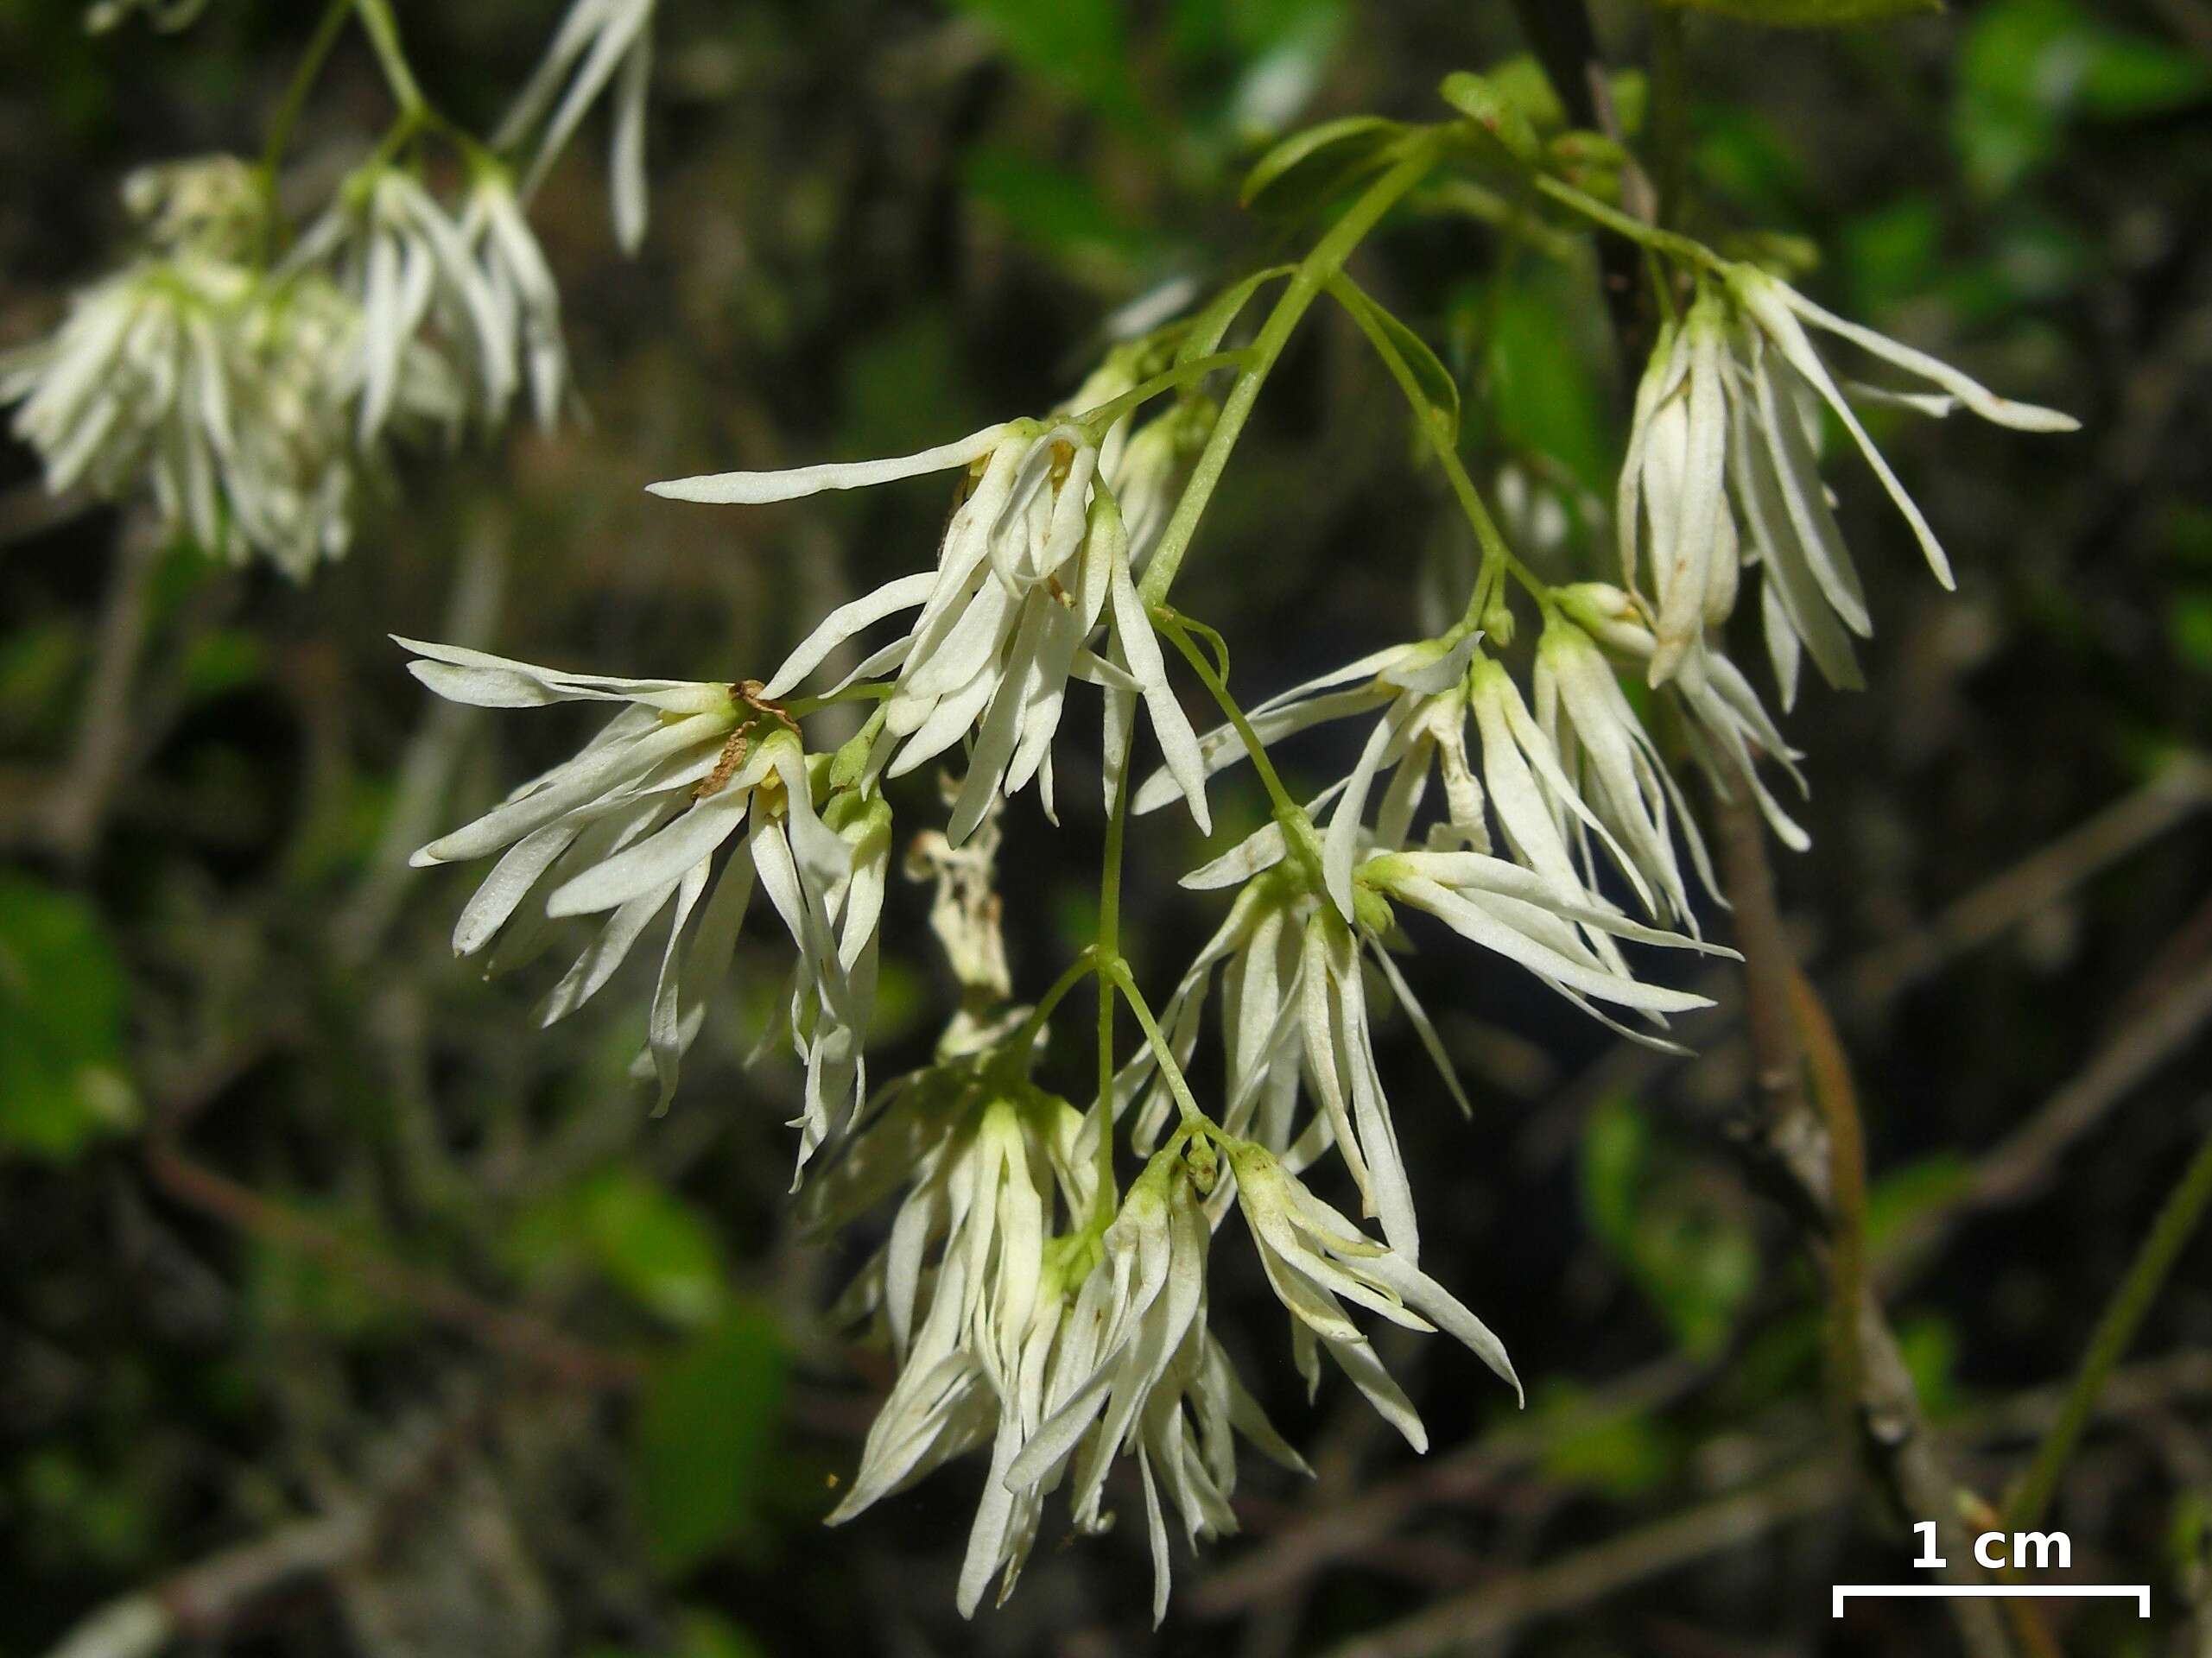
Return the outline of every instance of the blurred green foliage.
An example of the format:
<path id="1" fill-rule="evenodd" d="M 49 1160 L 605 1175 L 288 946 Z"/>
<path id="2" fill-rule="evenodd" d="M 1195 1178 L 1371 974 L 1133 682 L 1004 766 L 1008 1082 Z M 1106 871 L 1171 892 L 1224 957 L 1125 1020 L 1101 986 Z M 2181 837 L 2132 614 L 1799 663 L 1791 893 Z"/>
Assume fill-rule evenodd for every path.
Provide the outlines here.
<path id="1" fill-rule="evenodd" d="M 1750 1225 L 1731 1195 L 1715 1186 L 1709 1168 L 1669 1142 L 1634 1100 L 1616 1096 L 1599 1104 L 1583 1135 L 1581 1170 L 1583 1206 L 1594 1232 L 1666 1322 L 1680 1345 L 1692 1356 L 1710 1357 L 1728 1340 L 1740 1308 L 1757 1281 L 1760 1256 Z"/>
<path id="2" fill-rule="evenodd" d="M 70 1161 L 100 1137 L 129 1130 L 138 1121 L 135 1097 L 124 1068 L 125 972 L 97 912 L 80 897 L 19 875 L 0 872 L 0 1154 L 15 1153 L 55 1161 Z"/>

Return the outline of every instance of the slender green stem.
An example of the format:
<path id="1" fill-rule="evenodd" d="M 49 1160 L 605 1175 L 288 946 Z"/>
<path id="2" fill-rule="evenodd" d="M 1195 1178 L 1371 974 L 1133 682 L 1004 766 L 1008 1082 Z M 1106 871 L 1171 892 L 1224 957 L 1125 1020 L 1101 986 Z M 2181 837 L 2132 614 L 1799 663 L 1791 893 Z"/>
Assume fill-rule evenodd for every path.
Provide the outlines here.
<path id="1" fill-rule="evenodd" d="M 1127 413 L 1166 392 L 1180 389 L 1218 370 L 1246 366 L 1252 355 L 1247 351 L 1220 352 L 1180 364 L 1144 381 L 1106 402 L 1074 416 L 1075 423 L 1102 434 Z"/>
<path id="2" fill-rule="evenodd" d="M 305 104 L 354 9 L 356 0 L 330 0 L 301 59 L 276 108 L 263 149 L 259 165 L 264 189 L 273 197 L 279 168 Z"/>
<path id="3" fill-rule="evenodd" d="M 1147 1040 L 1185 1123 L 1212 1127 L 1210 1117 L 1200 1107 L 1166 1039 L 1125 963 L 1117 963 L 1112 971 L 1112 979 L 1128 1003 Z"/>
<path id="4" fill-rule="evenodd" d="M 1407 401 L 1424 439 L 1442 467 L 1459 504 L 1472 528 L 1483 556 L 1484 569 L 1478 573 L 1477 592 L 1482 589 L 1482 579 L 1493 566 L 1512 573 L 1541 604 L 1549 604 L 1549 590 L 1511 550 L 1460 457 L 1455 442 L 1422 389 L 1410 365 L 1381 326 L 1372 303 L 1340 274 L 1331 275 L 1329 286 L 1376 351 Z"/>
<path id="5" fill-rule="evenodd" d="M 1062 973 L 1031 1010 L 1008 1044 L 1006 1052 L 1024 1059 L 1060 1003 L 1096 968 L 1096 956 L 1087 951 Z"/>
<path id="6" fill-rule="evenodd" d="M 355 0 L 356 8 L 372 44 L 393 98 L 404 113 L 426 113 L 429 108 L 402 48 L 396 21 L 387 0 Z"/>
<path id="7" fill-rule="evenodd" d="M 2160 1212 L 2101 1317 L 2061 1411 L 2038 1446 L 2029 1467 L 2004 1504 L 2003 1519 L 2008 1529 L 2032 1528 L 2045 1515 L 2062 1474 L 2084 1431 L 2106 1381 L 2126 1351 L 2174 1264 L 2212 1203 L 2212 1133 L 2208 1135 Z"/>
<path id="8" fill-rule="evenodd" d="M 1150 612 L 1157 630 L 1182 654 L 1214 698 L 1239 737 L 1278 815 L 1299 813 L 1302 809 L 1289 794 L 1274 767 L 1264 744 L 1223 681 L 1188 631 L 1182 617 L 1170 608 L 1162 604 Z"/>
<path id="9" fill-rule="evenodd" d="M 1249 362 L 1228 393 L 1211 434 L 1147 567 L 1139 593 L 1149 608 L 1164 600 L 1264 383 L 1296 326 L 1329 275 L 1338 270 L 1383 216 L 1435 166 L 1446 139 L 1441 129 L 1418 133 L 1409 141 L 1404 156 L 1370 187 L 1315 245 L 1295 271 L 1250 349 Z"/>
<path id="10" fill-rule="evenodd" d="M 783 704 L 785 710 L 793 718 L 802 718 L 824 709 L 859 701 L 888 699 L 897 687 L 891 681 L 868 681 L 846 687 L 835 692 L 818 695 L 789 699 Z"/>
<path id="11" fill-rule="evenodd" d="M 1098 928 L 1092 952 L 1092 965 L 1098 975 L 1097 1092 L 1094 1107 L 1098 1132 L 1096 1149 L 1098 1216 L 1109 1215 L 1119 1199 L 1113 1165 L 1115 1047 L 1114 1015 L 1117 976 L 1126 971 L 1119 952 L 1119 900 L 1128 798 L 1128 771 L 1134 732 L 1133 722 L 1122 737 L 1114 801 L 1107 817 L 1100 883 Z"/>
<path id="12" fill-rule="evenodd" d="M 1726 272 L 1728 262 L 1694 238 L 1653 226 L 1601 201 L 1575 187 L 1548 174 L 1538 174 L 1535 180 L 1537 189 L 1581 215 L 1638 244 L 1686 264 L 1719 275 Z"/>

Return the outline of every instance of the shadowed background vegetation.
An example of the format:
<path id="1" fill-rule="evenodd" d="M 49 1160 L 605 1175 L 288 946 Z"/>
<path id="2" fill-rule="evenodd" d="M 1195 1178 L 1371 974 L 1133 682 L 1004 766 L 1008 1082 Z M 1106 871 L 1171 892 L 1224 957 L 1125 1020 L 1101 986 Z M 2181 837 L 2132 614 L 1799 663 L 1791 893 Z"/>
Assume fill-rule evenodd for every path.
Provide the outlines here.
<path id="1" fill-rule="evenodd" d="M 1283 1320 L 1240 1241 L 1220 1250 L 1214 1325 L 1318 1480 L 1248 1468 L 1239 1537 L 1190 1563 L 1156 1638 L 1139 1536 L 1044 1544 L 1011 1604 L 960 1625 L 951 1597 L 979 1465 L 822 1529 L 889 1372 L 821 1316 L 856 1259 L 799 1237 L 786 1195 L 795 1076 L 780 1050 L 745 1068 L 783 970 L 755 936 L 665 1117 L 624 1075 L 644 1026 L 641 968 L 562 1025 L 535 1029 L 536 977 L 485 982 L 446 944 L 471 874 L 404 870 L 405 852 L 574 748 L 590 722 L 432 706 L 385 633 L 452 639 L 589 671 L 733 680 L 765 672 L 822 611 L 930 556 L 947 500 L 933 482 L 745 512 L 648 498 L 650 479 L 917 448 L 1070 393 L 1120 307 L 1296 253 L 1315 231 L 1238 212 L 1242 171 L 1286 127 L 1362 111 L 1431 120 L 1446 68 L 1495 66 L 1525 98 L 1546 96 L 1507 6 L 1306 0 L 662 2 L 653 107 L 654 228 L 634 263 L 611 246 L 596 141 L 565 161 L 535 215 L 562 286 L 587 420 L 409 464 L 345 562 L 302 585 L 155 544 L 132 511 L 43 495 L 29 451 L 0 444 L 0 1654 L 39 1654 L 98 1604 L 154 1587 L 202 1650 L 435 1655 L 1221 1652 L 1431 1651 L 1448 1637 L 1528 1654 L 1949 1653 L 1956 1637 L 1932 1607 L 1898 1603 L 1830 1623 L 1828 1585 L 1909 1577 L 1903 1522 L 1849 1478 L 1823 1385 L 1819 1281 L 1723 1152 L 1753 1080 L 1726 972 L 1687 1063 L 1619 1048 L 1510 969 L 1444 950 L 1408 965 L 1475 1101 L 1463 1123 L 1400 1021 L 1384 1054 L 1435 1270 L 1505 1337 L 1531 1391 L 1523 1414 L 1445 1344 L 1385 1345 L 1438 1446 L 1416 1460 L 1334 1377 L 1309 1407 L 1290 1370 Z M 2086 423 L 2059 440 L 1900 417 L 1878 431 L 1962 573 L 1947 597 L 1866 474 L 1837 472 L 1877 620 L 1863 696 L 1809 686 L 1788 725 L 1810 757 L 1811 852 L 1778 857 L 1783 907 L 1848 1049 L 1868 1143 L 1871 1257 L 1924 1405 L 1969 1484 L 1993 1498 L 2018 1473 L 2173 1177 L 2211 1124 L 2212 832 L 2199 750 L 2212 696 L 2212 9 L 2201 0 L 1983 0 L 1876 29 L 1778 34 L 1698 16 L 1688 29 L 1693 227 L 1802 237 L 1821 300 Z M 1227 633 L 1246 702 L 1456 613 L 1471 562 L 1391 386 L 1342 315 L 1315 313 L 1269 390 L 1195 551 L 1176 603 Z M 124 233 L 115 183 L 133 165 L 219 149 L 252 155 L 318 8 L 219 0 L 190 32 L 86 37 L 75 4 L 0 0 L 0 344 L 41 332 Z M 1620 459 L 1626 383 L 1587 248 L 1432 193 L 1392 219 L 1354 264 L 1459 380 L 1467 460 L 1550 574 L 1611 573 L 1598 517 Z M 2212 1639 L 2212 1254 L 2197 1241 L 2107 1390 L 2054 1512 L 2083 1580 L 2151 1583 L 2154 1605 L 2051 1604 L 2052 1650 L 2153 1655 Z M 1060 757 L 1065 827 L 1013 807 L 1002 870 L 1017 995 L 1035 996 L 1088 939 L 1098 861 L 1095 702 L 1080 689 Z M 557 9 L 535 0 L 399 7 L 413 56 L 440 104 L 488 126 L 541 47 Z M 1186 820 L 1163 812 L 1131 834 L 1130 954 L 1163 993 L 1220 917 L 1173 880 L 1203 855 Z M 885 1077 L 923 1059 L 953 1005 L 911 887 L 894 893 L 872 1065 Z M 295 172 L 324 190 L 383 129 L 385 96 L 358 41 L 341 49 L 301 123 Z M 1627 3 L 1596 8 L 1625 123 L 1638 120 L 1647 20 Z M 1341 775 L 1356 737 L 1339 731 L 1284 753 L 1294 794 Z M 1243 782 L 1215 794 L 1227 831 L 1256 826 L 1265 804 Z M 1069 1041 L 1044 1074 L 1080 1097 L 1088 1044 Z M 938 810 L 922 778 L 894 800 L 909 835 Z"/>

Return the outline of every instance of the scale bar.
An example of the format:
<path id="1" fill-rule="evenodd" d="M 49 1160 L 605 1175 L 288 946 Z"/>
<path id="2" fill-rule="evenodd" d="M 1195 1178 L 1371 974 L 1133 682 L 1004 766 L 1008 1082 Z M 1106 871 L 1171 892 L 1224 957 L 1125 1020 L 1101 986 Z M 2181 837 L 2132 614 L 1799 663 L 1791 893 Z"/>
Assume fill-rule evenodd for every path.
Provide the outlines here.
<path id="1" fill-rule="evenodd" d="M 2024 1585 L 2005 1584 L 1952 1585 L 1837 1585 L 1832 1588 L 1832 1618 L 1843 1617 L 1847 1600 L 1853 1596 L 1871 1598 L 2135 1598 L 2140 1617 L 2150 1617 L 2150 1587 L 2146 1585 Z"/>

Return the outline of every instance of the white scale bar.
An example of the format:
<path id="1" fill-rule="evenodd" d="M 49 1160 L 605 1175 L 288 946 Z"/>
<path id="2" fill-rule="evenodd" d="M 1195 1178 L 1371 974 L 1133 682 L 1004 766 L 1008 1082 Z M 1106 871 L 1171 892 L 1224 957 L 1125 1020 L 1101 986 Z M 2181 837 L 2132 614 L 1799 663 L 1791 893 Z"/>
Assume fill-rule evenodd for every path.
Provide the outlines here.
<path id="1" fill-rule="evenodd" d="M 1913 1584 L 1835 1585 L 1832 1591 L 1832 1618 L 1841 1618 L 1845 1614 L 1845 1604 L 1850 1597 L 1921 1598 L 2134 1598 L 2138 1603 L 2139 1617 L 2150 1617 L 2150 1587 L 2146 1585 L 1961 1585 Z"/>

